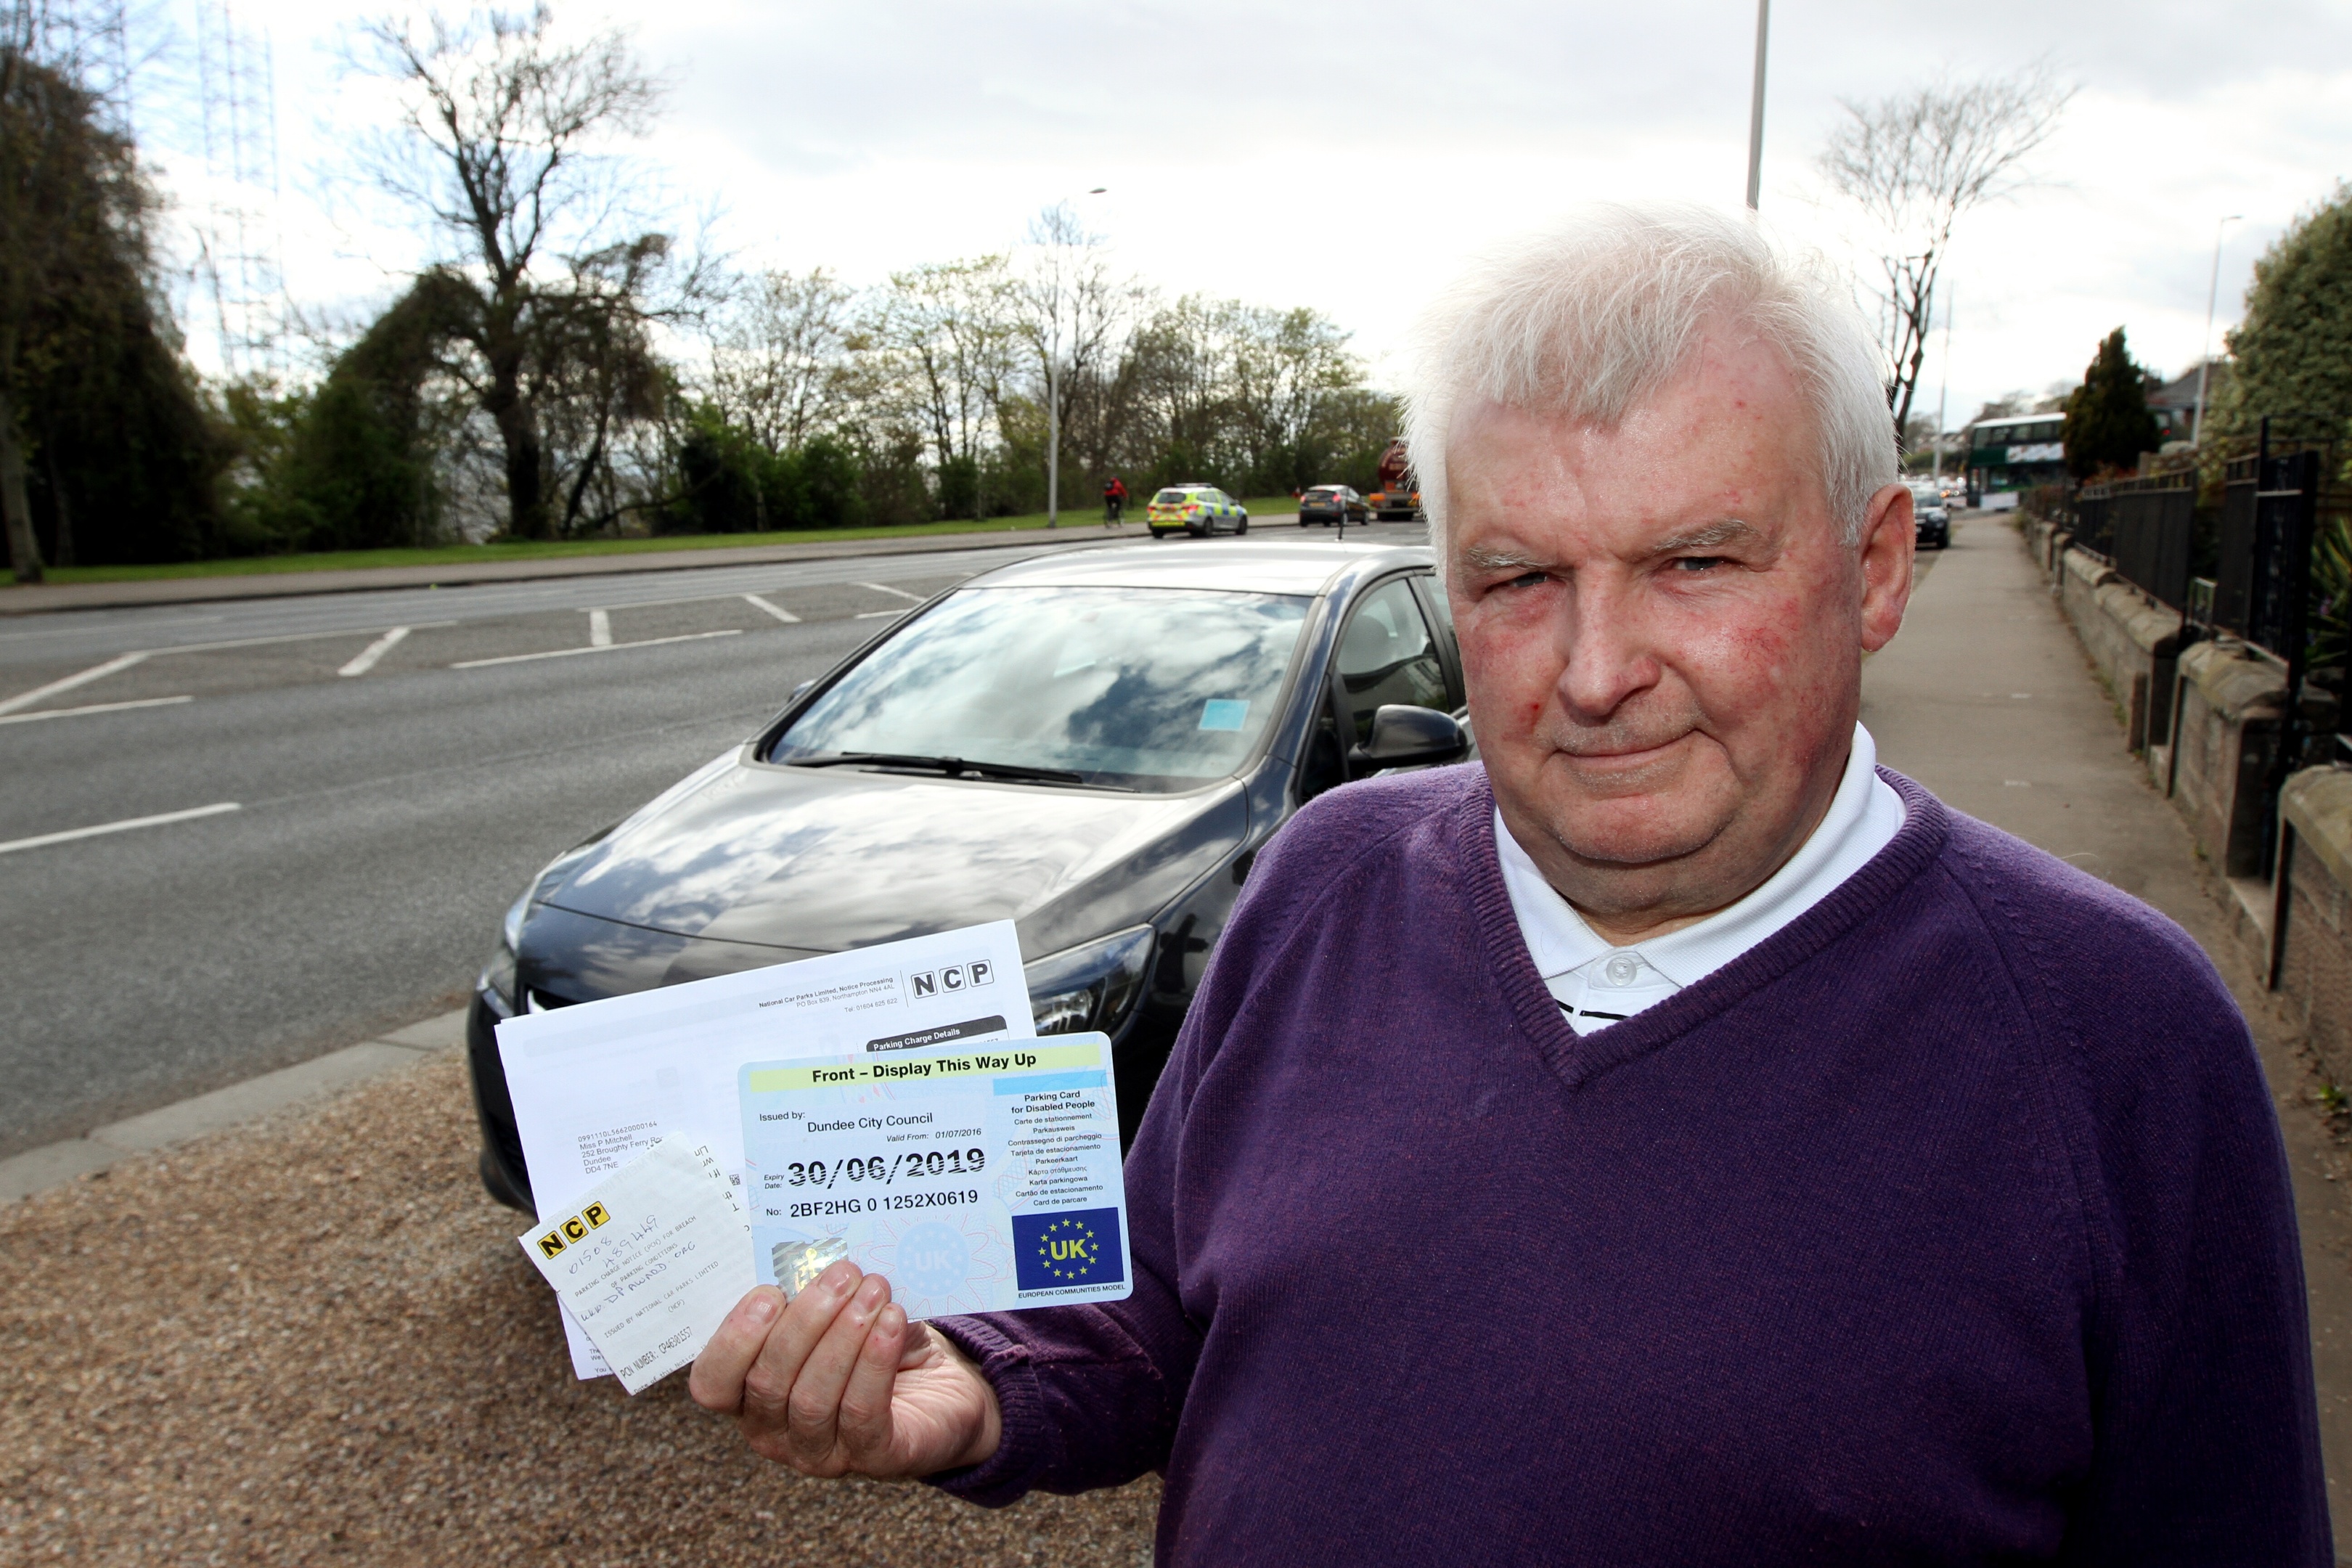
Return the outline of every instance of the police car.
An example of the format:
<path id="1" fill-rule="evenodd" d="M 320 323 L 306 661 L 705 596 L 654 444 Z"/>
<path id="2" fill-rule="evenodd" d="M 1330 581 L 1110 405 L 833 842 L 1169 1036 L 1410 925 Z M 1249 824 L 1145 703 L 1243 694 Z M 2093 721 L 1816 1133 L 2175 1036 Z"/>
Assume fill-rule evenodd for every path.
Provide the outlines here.
<path id="1" fill-rule="evenodd" d="M 1248 529 L 1248 512 L 1239 502 L 1212 485 L 1184 484 L 1163 489 L 1154 495 L 1147 510 L 1147 524 L 1152 538 L 1160 539 L 1177 531 L 1202 538 L 1220 532 L 1244 534 Z"/>

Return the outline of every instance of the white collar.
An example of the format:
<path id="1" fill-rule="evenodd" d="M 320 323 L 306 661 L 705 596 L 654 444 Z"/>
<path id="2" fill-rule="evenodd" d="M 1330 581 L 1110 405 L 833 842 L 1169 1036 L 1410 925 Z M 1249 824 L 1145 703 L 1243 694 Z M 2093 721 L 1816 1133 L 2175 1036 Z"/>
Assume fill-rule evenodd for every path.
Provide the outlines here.
<path id="1" fill-rule="evenodd" d="M 1676 987 L 1687 986 L 1735 960 L 1798 918 L 1865 865 L 1898 834 L 1907 815 L 1899 795 L 1875 773 L 1875 742 L 1858 722 L 1844 773 L 1823 819 L 1797 852 L 1765 882 L 1736 903 L 1689 926 L 1630 946 L 1647 965 Z M 1507 827 L 1497 808 L 1493 822 L 1503 879 L 1525 941 L 1539 973 L 1549 980 L 1622 951 L 1601 938 L 1552 887 Z"/>

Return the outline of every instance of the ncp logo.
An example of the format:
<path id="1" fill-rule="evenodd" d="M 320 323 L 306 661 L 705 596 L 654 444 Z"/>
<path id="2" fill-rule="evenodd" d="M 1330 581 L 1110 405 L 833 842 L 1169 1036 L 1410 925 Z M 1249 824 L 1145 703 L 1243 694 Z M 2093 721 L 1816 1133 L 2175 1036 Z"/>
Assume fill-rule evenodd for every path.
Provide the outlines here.
<path id="1" fill-rule="evenodd" d="M 993 977 L 992 962 L 985 959 L 945 966 L 935 970 L 910 973 L 908 976 L 910 994 L 918 1000 L 971 990 L 992 984 Z"/>
<path id="2" fill-rule="evenodd" d="M 606 1224 L 611 1216 L 604 1205 L 599 1203 L 590 1205 L 578 1214 L 565 1219 L 557 1226 L 538 1238 L 537 1245 L 544 1258 L 551 1260 L 563 1252 L 568 1245 L 581 1241 L 594 1229 Z"/>

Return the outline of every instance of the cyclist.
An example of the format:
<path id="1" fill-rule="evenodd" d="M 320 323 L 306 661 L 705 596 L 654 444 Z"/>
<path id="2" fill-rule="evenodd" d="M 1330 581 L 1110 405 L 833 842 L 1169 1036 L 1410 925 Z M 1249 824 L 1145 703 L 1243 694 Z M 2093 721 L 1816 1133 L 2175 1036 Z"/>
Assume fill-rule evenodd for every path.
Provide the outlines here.
<path id="1" fill-rule="evenodd" d="M 1105 526 L 1112 526 L 1121 521 L 1127 492 L 1122 481 L 1118 476 L 1113 476 L 1104 488 Z"/>

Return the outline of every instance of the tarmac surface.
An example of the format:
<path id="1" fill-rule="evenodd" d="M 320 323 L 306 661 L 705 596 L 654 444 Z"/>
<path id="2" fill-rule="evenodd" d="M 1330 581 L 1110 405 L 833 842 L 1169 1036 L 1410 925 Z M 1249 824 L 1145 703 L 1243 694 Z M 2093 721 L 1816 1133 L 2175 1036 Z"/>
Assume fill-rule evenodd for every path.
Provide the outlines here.
<path id="1" fill-rule="evenodd" d="M 1026 531 L 1016 546 L 167 606 L 81 611 L 0 621 L 0 950 L 11 953 L 10 983 L 0 990 L 0 1158 L 330 1051 L 458 1005 L 491 945 L 500 913 L 539 867 L 761 727 L 800 680 L 818 675 L 924 599 L 976 573 L 1048 552 L 1105 547 L 1099 527 L 1059 539 Z M 1280 528 L 1252 531 L 1252 543 L 1329 536 Z M 1389 524 L 1371 537 L 1415 542 L 1420 529 Z"/>

